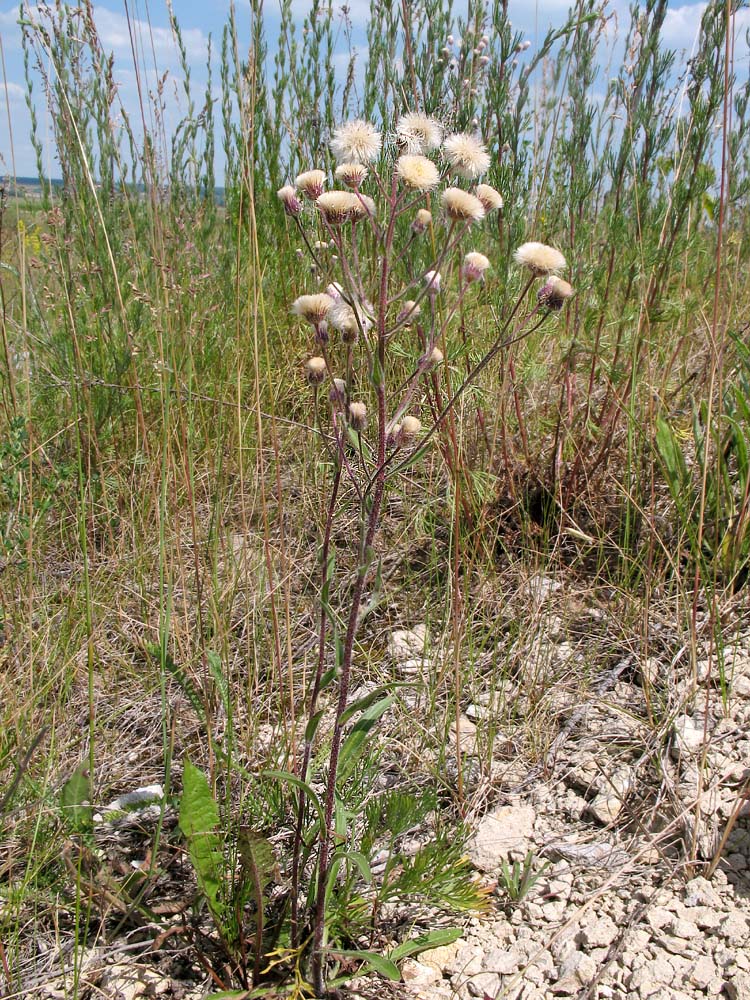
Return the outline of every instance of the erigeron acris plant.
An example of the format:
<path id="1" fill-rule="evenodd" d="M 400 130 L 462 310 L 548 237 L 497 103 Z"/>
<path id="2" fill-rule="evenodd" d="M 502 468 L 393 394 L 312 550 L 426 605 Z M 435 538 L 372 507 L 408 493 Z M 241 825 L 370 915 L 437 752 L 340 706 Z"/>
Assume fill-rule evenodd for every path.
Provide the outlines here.
<path id="1" fill-rule="evenodd" d="M 333 468 L 321 553 L 321 607 L 317 664 L 309 697 L 307 734 L 298 773 L 301 779 L 292 869 L 291 947 L 301 946 L 303 920 L 299 900 L 303 846 L 303 824 L 309 794 L 307 785 L 322 688 L 331 682 L 338 685 L 325 793 L 319 818 L 312 912 L 303 918 L 312 929 L 312 979 L 319 995 L 325 986 L 326 903 L 336 869 L 334 821 L 344 728 L 352 714 L 349 698 L 355 638 L 362 619 L 365 593 L 377 577 L 375 547 L 388 482 L 420 457 L 466 388 L 502 349 L 528 335 L 572 295 L 572 289 L 558 274 L 566 268 L 565 257 L 555 248 L 531 241 L 518 248 L 514 258 L 527 277 L 492 346 L 449 396 L 439 375 L 445 364 L 446 334 L 457 313 L 477 302 L 474 290 L 491 270 L 491 260 L 473 246 L 485 217 L 502 209 L 502 194 L 481 180 L 491 163 L 483 143 L 472 134 L 446 135 L 442 123 L 418 114 L 406 114 L 396 123 L 394 153 L 384 152 L 381 132 L 361 119 L 336 128 L 330 146 L 337 163 L 333 177 L 343 187 L 330 187 L 322 169 L 309 169 L 277 193 L 288 215 L 295 221 L 314 266 L 313 273 L 328 285 L 297 298 L 290 308 L 310 329 L 313 348 L 304 368 L 317 424 Z M 342 641 L 331 642 L 328 609 L 332 587 L 330 542 L 341 486 L 347 479 L 359 500 L 360 530 L 356 539 L 358 564 Z M 411 373 L 406 380 L 395 378 L 394 344 L 411 355 Z M 541 280 L 536 303 L 525 314 L 521 311 L 533 282 Z M 327 649 L 336 646 L 337 672 L 326 674 Z M 325 257 L 326 246 L 336 252 Z"/>

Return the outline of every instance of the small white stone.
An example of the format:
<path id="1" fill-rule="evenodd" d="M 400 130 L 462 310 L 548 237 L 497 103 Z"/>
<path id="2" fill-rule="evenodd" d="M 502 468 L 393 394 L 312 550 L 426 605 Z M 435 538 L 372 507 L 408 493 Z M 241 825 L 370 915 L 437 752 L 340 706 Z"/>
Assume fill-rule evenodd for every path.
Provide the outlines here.
<path id="1" fill-rule="evenodd" d="M 682 754 L 693 755 L 700 751 L 704 743 L 705 736 L 704 723 L 702 719 L 692 717 L 688 715 L 681 715 L 676 718 L 674 723 L 675 743 L 673 749 L 677 758 Z"/>
<path id="2" fill-rule="evenodd" d="M 535 811 L 529 806 L 502 806 L 485 816 L 480 822 L 474 835 L 467 845 L 467 852 L 471 861 L 480 871 L 493 872 L 499 868 L 502 861 L 507 859 L 512 854 L 524 856 L 529 851 L 535 818 Z"/>

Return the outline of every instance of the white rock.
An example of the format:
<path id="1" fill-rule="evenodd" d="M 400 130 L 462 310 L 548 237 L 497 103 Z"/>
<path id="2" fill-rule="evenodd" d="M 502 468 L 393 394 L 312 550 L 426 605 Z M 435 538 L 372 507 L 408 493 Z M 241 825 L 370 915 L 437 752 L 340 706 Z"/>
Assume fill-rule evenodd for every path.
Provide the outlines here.
<path id="1" fill-rule="evenodd" d="M 617 819 L 623 807 L 628 794 L 635 784 L 635 777 L 631 768 L 619 768 L 604 784 L 601 791 L 590 805 L 589 810 L 596 819 L 604 825 L 609 825 Z"/>
<path id="2" fill-rule="evenodd" d="M 700 907 L 723 908 L 723 903 L 721 897 L 712 884 L 704 878 L 699 876 L 686 883 L 684 903 L 686 907 Z M 715 882 L 720 882 L 722 873 L 718 870 L 714 876 Z"/>
<path id="3" fill-rule="evenodd" d="M 674 723 L 675 743 L 674 748 L 674 755 L 678 757 L 682 754 L 690 755 L 698 753 L 704 744 L 704 720 L 698 717 L 694 718 L 688 715 L 681 715 L 676 718 Z"/>
<path id="4" fill-rule="evenodd" d="M 746 972 L 738 972 L 723 984 L 725 991 L 729 1000 L 747 1000 L 750 996 L 750 975 Z"/>
<path id="5" fill-rule="evenodd" d="M 715 964 L 712 959 L 707 956 L 702 956 L 696 962 L 690 974 L 690 982 L 694 985 L 702 989 L 707 988 L 717 978 L 719 974 Z"/>
<path id="6" fill-rule="evenodd" d="M 528 580 L 528 591 L 533 601 L 539 606 L 545 602 L 552 595 L 563 587 L 562 583 L 550 577 L 540 574 L 536 574 Z"/>
<path id="7" fill-rule="evenodd" d="M 500 988 L 501 984 L 501 980 L 500 976 L 490 972 L 483 972 L 471 977 L 468 982 L 468 990 L 470 995 L 481 998 L 487 996 L 494 997 Z"/>
<path id="8" fill-rule="evenodd" d="M 608 915 L 604 914 L 600 916 L 592 915 L 588 922 L 584 925 L 578 935 L 578 943 L 589 950 L 602 947 L 607 947 L 617 938 L 619 931 L 618 927 Z"/>
<path id="9" fill-rule="evenodd" d="M 750 928 L 748 925 L 748 920 L 740 912 L 733 912 L 726 916 L 720 925 L 718 933 L 723 937 L 727 939 L 729 945 L 736 946 L 740 946 L 744 945 L 750 935 Z"/>
<path id="10" fill-rule="evenodd" d="M 425 951 L 420 956 L 420 960 L 421 964 L 430 966 L 437 970 L 442 977 L 444 972 L 450 974 L 457 971 L 457 956 L 466 943 L 461 937 L 459 939 L 447 945 Z"/>
<path id="11" fill-rule="evenodd" d="M 402 977 L 405 984 L 409 990 L 415 993 L 419 993 L 438 982 L 442 979 L 442 976 L 434 967 L 426 965 L 414 959 L 406 959 L 401 966 Z"/>
<path id="12" fill-rule="evenodd" d="M 505 949 L 493 948 L 484 956 L 483 966 L 484 970 L 495 973 L 499 975 L 511 975 L 518 971 L 521 963 L 521 957 L 515 949 Z"/>
<path id="13" fill-rule="evenodd" d="M 476 725 L 468 719 L 465 715 L 461 715 L 459 719 L 459 745 L 463 753 L 472 754 L 476 753 L 477 743 L 476 735 L 477 731 Z M 456 721 L 451 724 L 450 731 L 450 745 L 455 748 L 456 740 Z"/>
<path id="14" fill-rule="evenodd" d="M 511 855 L 525 856 L 531 845 L 535 815 L 533 808 L 529 806 L 501 806 L 483 818 L 478 825 L 476 832 L 467 845 L 467 852 L 471 861 L 480 871 L 493 872 L 497 870 L 503 860 L 507 860 Z"/>
<path id="15" fill-rule="evenodd" d="M 387 640 L 388 654 L 392 660 L 399 664 L 403 664 L 407 661 L 416 660 L 419 664 L 424 658 L 428 642 L 428 633 L 426 624 L 420 624 L 411 629 L 399 629 L 392 631 Z"/>

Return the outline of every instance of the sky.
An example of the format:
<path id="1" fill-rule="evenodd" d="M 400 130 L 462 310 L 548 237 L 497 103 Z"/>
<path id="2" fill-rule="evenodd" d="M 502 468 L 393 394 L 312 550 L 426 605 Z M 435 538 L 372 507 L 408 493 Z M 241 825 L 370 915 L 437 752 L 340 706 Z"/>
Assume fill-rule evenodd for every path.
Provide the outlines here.
<path id="1" fill-rule="evenodd" d="M 182 77 L 170 26 L 166 0 L 108 0 L 104 3 L 94 2 L 94 15 L 103 48 L 115 56 L 116 75 L 123 105 L 137 118 L 138 106 L 126 11 L 144 32 L 149 21 L 159 70 L 168 73 L 166 92 L 172 103 Z M 0 174 L 12 174 L 14 162 L 17 176 L 36 176 L 35 155 L 30 140 L 30 120 L 27 105 L 18 3 L 10 5 L 0 0 L 0 33 L 4 63 L 4 86 L 0 93 L 3 107 L 0 116 Z M 218 48 L 229 7 L 229 0 L 172 0 L 172 7 L 181 27 L 197 100 L 206 90 L 206 56 L 209 34 Z M 564 21 L 571 0 L 510 0 L 510 14 L 514 27 L 524 32 L 533 47 L 549 28 Z M 705 3 L 672 0 L 665 25 L 664 38 L 675 50 L 691 50 Z M 361 51 L 370 0 L 348 0 L 349 14 L 354 26 L 354 39 Z M 279 21 L 277 0 L 266 0 L 265 4 L 268 44 L 271 49 Z M 237 22 L 246 39 L 249 22 L 249 0 L 236 0 Z M 309 6 L 309 0 L 293 0 L 293 9 L 300 28 Z M 628 24 L 628 0 L 611 0 L 613 9 L 621 13 L 620 25 Z M 49 132 L 49 121 L 40 98 L 38 105 L 41 136 Z M 48 147 L 46 168 L 49 176 L 58 176 L 53 151 Z M 217 151 L 217 182 L 221 183 L 223 165 L 220 147 Z M 744 9 L 739 16 L 743 26 L 750 26 L 750 11 Z M 167 109 L 175 122 L 180 114 L 176 106 Z M 340 17 L 341 4 L 333 0 L 334 16 Z M 736 53 L 747 65 L 747 50 L 743 48 Z M 35 2 L 25 1 L 34 16 L 38 16 Z M 740 80 L 747 75 L 738 67 Z"/>

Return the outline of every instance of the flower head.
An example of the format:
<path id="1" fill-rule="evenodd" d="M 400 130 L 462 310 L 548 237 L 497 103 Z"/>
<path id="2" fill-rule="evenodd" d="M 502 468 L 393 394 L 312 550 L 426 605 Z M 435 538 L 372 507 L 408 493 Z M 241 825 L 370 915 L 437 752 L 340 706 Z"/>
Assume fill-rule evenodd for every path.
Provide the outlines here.
<path id="1" fill-rule="evenodd" d="M 352 428 L 356 431 L 361 432 L 364 428 L 366 421 L 367 411 L 365 403 L 356 401 L 349 404 L 349 421 Z"/>
<path id="2" fill-rule="evenodd" d="M 434 295 L 440 292 L 441 275 L 439 271 L 431 270 L 424 274 L 424 282 L 428 289 L 430 295 Z"/>
<path id="3" fill-rule="evenodd" d="M 350 344 L 357 341 L 360 331 L 365 333 L 372 327 L 372 320 L 368 314 L 371 310 L 370 306 L 366 307 L 358 303 L 354 308 L 341 298 L 340 300 L 335 302 L 328 315 L 328 323 L 340 333 L 342 341 Z"/>
<path id="4" fill-rule="evenodd" d="M 403 442 L 411 440 L 421 431 L 422 425 L 420 420 L 416 417 L 408 415 L 403 418 L 401 425 L 401 432 L 400 437 Z"/>
<path id="5" fill-rule="evenodd" d="M 286 185 L 277 191 L 277 195 L 282 202 L 286 213 L 291 216 L 296 217 L 302 212 L 303 206 L 295 188 L 290 185 Z"/>
<path id="6" fill-rule="evenodd" d="M 336 167 L 335 172 L 335 177 L 349 188 L 358 189 L 367 175 L 368 169 L 364 164 L 356 162 L 345 162 Z"/>
<path id="7" fill-rule="evenodd" d="M 423 360 L 423 364 L 426 369 L 431 369 L 437 366 L 443 362 L 444 358 L 443 352 L 438 347 L 434 346 L 429 353 L 424 356 Z"/>
<path id="8" fill-rule="evenodd" d="M 465 255 L 463 265 L 463 274 L 468 283 L 482 279 L 486 270 L 490 267 L 490 261 L 486 256 L 478 252 L 470 252 Z"/>
<path id="9" fill-rule="evenodd" d="M 323 193 L 325 180 L 325 173 L 321 170 L 316 169 L 300 173 L 296 178 L 295 183 L 309 199 L 315 200 Z"/>
<path id="10" fill-rule="evenodd" d="M 416 154 L 408 154 L 399 157 L 396 166 L 396 170 L 403 183 L 408 187 L 423 193 L 433 190 L 438 184 L 440 179 L 437 167 L 431 160 L 424 156 Z"/>
<path id="11" fill-rule="evenodd" d="M 541 276 L 555 273 L 565 269 L 567 265 L 565 258 L 561 252 L 550 246 L 537 242 L 527 242 L 518 247 L 514 254 L 514 258 L 518 264 L 527 268 L 535 276 Z"/>
<path id="12" fill-rule="evenodd" d="M 376 211 L 376 206 L 374 200 L 370 197 L 359 193 L 354 195 L 355 201 L 352 206 L 351 215 L 351 221 L 357 221 L 368 217 L 374 218 Z"/>
<path id="13" fill-rule="evenodd" d="M 292 305 L 291 311 L 316 327 L 325 320 L 334 302 L 330 296 L 324 293 L 299 296 Z"/>
<path id="14" fill-rule="evenodd" d="M 443 127 L 436 119 L 417 113 L 407 113 L 399 118 L 396 127 L 396 138 L 408 154 L 421 154 L 439 147 L 443 137 Z"/>
<path id="15" fill-rule="evenodd" d="M 327 286 L 326 291 L 330 298 L 336 302 L 342 299 L 342 294 L 343 290 L 341 285 L 337 282 L 332 282 Z"/>
<path id="16" fill-rule="evenodd" d="M 353 218 L 355 214 L 359 216 L 362 211 L 362 206 L 356 194 L 348 191 L 331 191 L 320 195 L 316 200 L 316 204 L 327 222 L 333 226 L 341 225 Z"/>
<path id="17" fill-rule="evenodd" d="M 406 300 L 403 305 L 397 316 L 397 323 L 409 326 L 419 315 L 421 311 L 420 305 L 413 300 Z"/>
<path id="18" fill-rule="evenodd" d="M 544 285 L 539 291 L 537 295 L 538 301 L 552 310 L 557 310 L 561 309 L 567 299 L 573 296 L 573 288 L 568 282 L 554 275 L 550 275 Z"/>
<path id="19" fill-rule="evenodd" d="M 417 234 L 423 234 L 432 223 L 432 214 L 426 209 L 419 209 L 416 214 L 411 227 L 413 232 Z"/>
<path id="20" fill-rule="evenodd" d="M 305 363 L 306 375 L 308 383 L 314 386 L 320 385 L 324 379 L 327 365 L 323 357 L 312 357 Z"/>
<path id="21" fill-rule="evenodd" d="M 380 153 L 382 142 L 381 134 L 369 123 L 361 119 L 357 119 L 343 124 L 335 129 L 330 145 L 331 150 L 338 163 L 355 162 L 365 164 L 376 159 Z"/>
<path id="22" fill-rule="evenodd" d="M 475 193 L 484 206 L 486 214 L 503 208 L 503 198 L 497 190 L 488 184 L 481 184 L 476 187 Z"/>
<path id="23" fill-rule="evenodd" d="M 346 397 L 346 384 L 344 380 L 339 378 L 334 378 L 329 393 L 329 398 L 331 403 L 342 406 L 344 404 Z"/>
<path id="24" fill-rule="evenodd" d="M 472 222 L 481 221 L 485 215 L 485 210 L 480 200 L 473 195 L 459 188 L 452 187 L 446 189 L 441 196 L 441 201 L 446 215 L 453 221 L 463 221 Z"/>
<path id="25" fill-rule="evenodd" d="M 486 172 L 490 165 L 490 157 L 483 143 L 477 138 L 467 133 L 450 135 L 445 141 L 443 147 L 445 156 L 453 171 L 466 179 L 474 180 Z"/>

